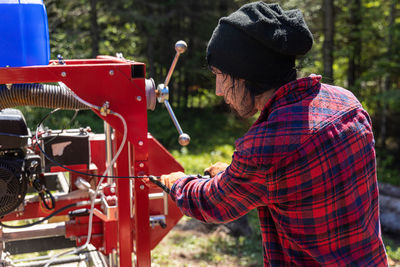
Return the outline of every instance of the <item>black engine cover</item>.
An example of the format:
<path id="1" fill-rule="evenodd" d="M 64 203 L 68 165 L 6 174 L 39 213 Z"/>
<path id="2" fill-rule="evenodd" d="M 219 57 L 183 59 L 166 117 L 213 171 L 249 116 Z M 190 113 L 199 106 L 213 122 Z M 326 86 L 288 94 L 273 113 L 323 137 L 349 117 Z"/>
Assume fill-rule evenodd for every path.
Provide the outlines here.
<path id="1" fill-rule="evenodd" d="M 24 199 L 27 189 L 27 183 L 25 179 L 21 174 L 23 160 L 7 160 L 1 159 L 0 162 L 0 216 L 3 216 L 13 211 L 21 204 Z"/>
<path id="2" fill-rule="evenodd" d="M 27 145 L 28 138 L 30 137 L 29 133 L 25 119 L 23 115 L 20 110 L 14 109 L 5 109 L 0 111 L 0 150 L 5 150 L 9 149 L 22 148 L 24 149 Z"/>
<path id="3" fill-rule="evenodd" d="M 0 111 L 0 216 L 3 216 L 15 210 L 21 203 L 24 199 L 27 189 L 27 182 L 25 176 L 23 173 L 23 169 L 27 148 L 28 140 L 30 137 L 28 129 L 23 115 L 18 109 L 5 109 Z"/>

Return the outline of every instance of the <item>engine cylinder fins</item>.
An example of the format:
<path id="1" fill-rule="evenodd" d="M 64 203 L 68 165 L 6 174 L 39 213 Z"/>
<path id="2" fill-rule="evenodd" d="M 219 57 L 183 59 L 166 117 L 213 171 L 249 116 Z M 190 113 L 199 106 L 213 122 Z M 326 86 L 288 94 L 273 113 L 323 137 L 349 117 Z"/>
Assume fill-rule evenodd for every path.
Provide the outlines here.
<path id="1" fill-rule="evenodd" d="M 7 162 L 1 162 L 0 165 L 0 217 L 12 212 L 22 203 L 25 197 L 27 190 L 27 183 L 25 179 L 20 176 L 21 170 L 11 165 L 15 165 Z"/>

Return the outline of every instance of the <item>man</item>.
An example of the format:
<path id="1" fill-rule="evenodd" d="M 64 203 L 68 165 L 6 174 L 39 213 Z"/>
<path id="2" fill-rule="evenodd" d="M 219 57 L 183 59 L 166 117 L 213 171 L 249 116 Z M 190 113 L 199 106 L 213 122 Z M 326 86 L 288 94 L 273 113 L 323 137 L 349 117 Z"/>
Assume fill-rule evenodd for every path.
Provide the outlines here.
<path id="1" fill-rule="evenodd" d="M 216 94 L 222 97 L 243 117 L 254 115 L 257 111 L 261 111 L 259 118 L 244 136 L 237 141 L 231 164 L 218 163 L 207 169 L 213 178 L 204 179 L 188 176 L 181 172 L 165 175 L 160 178 L 171 190 L 171 196 L 184 214 L 205 222 L 220 223 L 232 221 L 257 208 L 262 232 L 265 266 L 322 266 L 387 266 L 387 259 L 381 236 L 379 216 L 374 144 L 370 118 L 354 95 L 345 89 L 320 83 L 321 76 L 314 75 L 296 80 L 295 58 L 308 52 L 312 48 L 313 38 L 299 10 L 283 11 L 279 5 L 257 2 L 245 5 L 227 17 L 221 18 L 209 42 L 207 49 L 207 60 L 216 77 Z"/>

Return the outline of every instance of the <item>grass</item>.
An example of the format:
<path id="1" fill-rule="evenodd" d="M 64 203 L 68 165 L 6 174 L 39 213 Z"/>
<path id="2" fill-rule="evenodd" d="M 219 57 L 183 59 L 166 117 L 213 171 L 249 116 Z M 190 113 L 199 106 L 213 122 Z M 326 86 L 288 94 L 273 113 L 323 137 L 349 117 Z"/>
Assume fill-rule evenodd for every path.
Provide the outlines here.
<path id="1" fill-rule="evenodd" d="M 385 245 L 386 251 L 389 258 L 390 265 L 393 266 L 400 266 L 400 241 L 397 236 L 397 238 L 395 238 L 386 234 L 383 234 L 383 241 Z"/>
<path id="2" fill-rule="evenodd" d="M 233 237 L 224 232 L 222 227 L 215 227 L 211 230 L 204 231 L 204 224 L 203 224 L 185 216 L 181 221 L 152 252 L 152 266 L 255 266 L 262 266 L 262 247 L 261 238 L 257 227 L 254 232 L 250 237 Z M 250 218 L 257 217 L 256 211 L 249 213 Z M 190 225 L 190 229 L 183 227 L 185 225 Z"/>

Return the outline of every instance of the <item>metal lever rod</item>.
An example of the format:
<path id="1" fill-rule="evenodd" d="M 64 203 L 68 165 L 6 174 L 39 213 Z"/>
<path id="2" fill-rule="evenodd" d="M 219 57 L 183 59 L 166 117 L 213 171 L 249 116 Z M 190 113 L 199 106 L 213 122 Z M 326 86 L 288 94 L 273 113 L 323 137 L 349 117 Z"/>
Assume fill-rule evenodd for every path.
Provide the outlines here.
<path id="1" fill-rule="evenodd" d="M 180 135 L 184 133 L 183 132 L 178 121 L 177 120 L 175 115 L 173 111 L 171 106 L 170 105 L 168 100 L 164 100 L 164 103 L 167 109 L 174 124 L 177 130 Z"/>
<path id="2" fill-rule="evenodd" d="M 168 100 L 169 94 L 168 84 L 175 68 L 177 62 L 180 55 L 185 52 L 187 48 L 187 44 L 183 41 L 178 41 L 175 46 L 176 53 L 166 78 L 164 84 L 158 84 L 156 92 L 157 99 L 159 103 L 164 103 L 176 128 L 180 135 L 178 141 L 180 145 L 185 146 L 189 144 L 191 138 L 187 134 L 183 132 L 177 119 L 170 105 Z"/>
<path id="3" fill-rule="evenodd" d="M 179 123 L 176 117 L 168 100 L 167 101 L 165 98 L 164 103 L 177 130 L 179 134 L 179 138 L 178 140 L 180 145 L 185 146 L 189 144 L 190 140 L 190 138 L 188 134 L 184 133 L 183 132 Z"/>
<path id="4" fill-rule="evenodd" d="M 175 56 L 171 65 L 164 83 L 164 87 L 167 87 L 169 83 L 171 77 L 176 65 L 179 58 L 180 54 L 184 53 L 187 49 L 187 45 L 186 42 L 182 41 L 178 41 L 175 45 L 175 48 L 176 52 Z"/>

